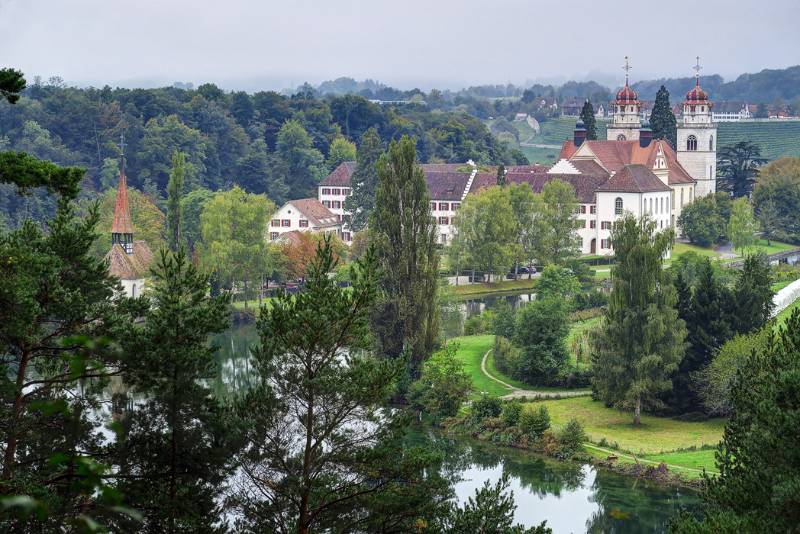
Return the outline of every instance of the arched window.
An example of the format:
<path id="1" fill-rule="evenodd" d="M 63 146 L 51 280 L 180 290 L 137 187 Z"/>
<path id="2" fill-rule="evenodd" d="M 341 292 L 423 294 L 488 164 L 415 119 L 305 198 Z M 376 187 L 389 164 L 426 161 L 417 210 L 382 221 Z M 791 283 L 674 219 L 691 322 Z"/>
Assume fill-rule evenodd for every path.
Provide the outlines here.
<path id="1" fill-rule="evenodd" d="M 617 140 L 620 141 L 625 141 L 626 139 L 625 135 L 624 134 L 620 134 L 617 136 Z"/>
<path id="2" fill-rule="evenodd" d="M 713 151 L 714 149 L 714 139 L 712 134 L 709 139 L 709 151 Z"/>
<path id="3" fill-rule="evenodd" d="M 696 151 L 697 149 L 697 140 L 696 136 L 692 135 L 690 135 L 687 139 L 687 150 L 690 151 Z"/>
<path id="4" fill-rule="evenodd" d="M 622 198 L 618 197 L 617 197 L 615 201 L 615 215 L 621 215 L 623 210 L 623 202 Z"/>

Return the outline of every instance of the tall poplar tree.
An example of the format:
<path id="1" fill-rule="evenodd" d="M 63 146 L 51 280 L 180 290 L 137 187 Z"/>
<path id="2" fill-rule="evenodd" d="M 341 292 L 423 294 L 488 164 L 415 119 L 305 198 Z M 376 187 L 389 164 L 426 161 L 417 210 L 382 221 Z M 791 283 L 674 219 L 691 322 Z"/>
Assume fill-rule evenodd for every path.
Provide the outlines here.
<path id="1" fill-rule="evenodd" d="M 607 404 L 634 410 L 633 424 L 639 425 L 642 407 L 661 405 L 658 396 L 671 388 L 670 376 L 676 371 L 685 351 L 686 328 L 683 320 L 678 318 L 675 289 L 669 282 L 662 267 L 665 253 L 671 248 L 674 237 L 672 229 L 656 232 L 656 223 L 648 218 L 638 220 L 630 214 L 613 224 L 612 236 L 617 264 L 612 270 L 613 288 L 601 327 L 593 341 L 593 383 L 601 400 Z"/>
<path id="2" fill-rule="evenodd" d="M 362 135 L 356 158 L 356 168 L 351 177 L 351 195 L 347 197 L 344 204 L 346 210 L 352 214 L 350 226 L 355 231 L 360 231 L 365 228 L 375 204 L 375 194 L 378 181 L 378 175 L 376 165 L 383 151 L 383 145 L 377 131 L 373 126 Z"/>
<path id="3" fill-rule="evenodd" d="M 179 151 L 174 151 L 172 158 L 172 170 L 167 188 L 168 197 L 167 204 L 167 238 L 170 250 L 176 252 L 181 245 L 181 199 L 183 191 L 185 176 L 185 155 Z"/>
<path id="4" fill-rule="evenodd" d="M 381 270 L 381 292 L 373 316 L 374 330 L 381 353 L 391 358 L 399 357 L 405 353 L 409 358 L 411 375 L 416 376 L 421 363 L 432 353 L 438 331 L 437 289 L 438 255 L 435 244 L 437 227 L 430 213 L 430 197 L 424 175 L 416 160 L 415 141 L 405 135 L 398 141 L 393 141 L 388 150 L 377 162 L 378 180 L 375 208 L 370 217 L 370 242 L 375 244 Z"/>
<path id="5" fill-rule="evenodd" d="M 578 201 L 573 187 L 569 184 L 560 180 L 552 180 L 544 185 L 541 195 L 542 205 L 541 218 L 541 227 L 542 231 L 537 252 L 537 259 L 545 264 L 553 263 L 558 264 L 563 264 L 565 260 L 578 254 L 578 238 L 576 230 L 578 222 L 574 217 L 575 210 L 578 206 Z"/>
<path id="6" fill-rule="evenodd" d="M 586 140 L 597 140 L 595 112 L 589 99 L 587 99 L 584 104 L 580 113 L 580 118 L 583 123 L 586 130 Z"/>
<path id="7" fill-rule="evenodd" d="M 666 139 L 674 149 L 677 145 L 677 122 L 669 101 L 669 91 L 662 85 L 657 93 L 655 102 L 650 117 L 650 124 L 654 139 Z"/>

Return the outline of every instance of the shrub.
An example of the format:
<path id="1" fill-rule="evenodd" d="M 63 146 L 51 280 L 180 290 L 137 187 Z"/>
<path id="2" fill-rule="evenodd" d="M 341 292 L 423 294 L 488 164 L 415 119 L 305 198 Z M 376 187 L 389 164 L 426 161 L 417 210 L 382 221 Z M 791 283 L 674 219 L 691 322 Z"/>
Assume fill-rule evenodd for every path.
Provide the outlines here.
<path id="1" fill-rule="evenodd" d="M 469 374 L 465 371 L 463 362 L 456 357 L 457 345 L 450 343 L 441 350 L 435 353 L 423 365 L 420 379 L 412 384 L 409 393 L 409 400 L 414 407 L 436 418 L 452 417 L 456 415 L 460 406 L 466 399 L 472 387 L 472 382 Z"/>
<path id="2" fill-rule="evenodd" d="M 518 425 L 523 432 L 535 439 L 541 437 L 544 432 L 550 428 L 550 419 L 548 409 L 544 406 L 540 406 L 538 410 L 531 409 L 529 410 L 523 410 L 519 417 Z"/>
<path id="3" fill-rule="evenodd" d="M 480 315 L 474 315 L 465 320 L 464 325 L 464 335 L 476 335 L 481 334 L 485 332 L 485 326 L 484 321 Z"/>
<path id="4" fill-rule="evenodd" d="M 520 348 L 520 357 L 515 377 L 529 384 L 545 384 L 554 379 L 567 364 L 569 356 L 566 341 L 569 332 L 568 315 L 563 299 L 552 299 L 537 300 L 522 308 L 517 315 L 517 328 L 514 344 Z"/>
<path id="5" fill-rule="evenodd" d="M 520 357 L 520 350 L 512 344 L 513 343 L 506 338 L 497 334 L 495 340 L 493 354 L 495 368 L 499 371 L 516 378 Z"/>
<path id="6" fill-rule="evenodd" d="M 475 423 L 478 423 L 484 419 L 489 418 L 495 418 L 501 415 L 502 409 L 502 401 L 496 397 L 492 397 L 482 394 L 480 398 L 476 400 L 472 403 L 471 418 Z"/>
<path id="7" fill-rule="evenodd" d="M 581 423 L 573 417 L 560 431 L 557 436 L 557 440 L 560 446 L 560 453 L 565 457 L 570 457 L 582 449 L 584 441 L 586 441 L 587 437 Z"/>
<path id="8" fill-rule="evenodd" d="M 507 426 L 515 426 L 518 424 L 523 408 L 522 402 L 515 400 L 504 403 L 502 410 L 501 417 Z"/>
<path id="9" fill-rule="evenodd" d="M 494 308 L 494 316 L 491 331 L 495 335 L 510 339 L 514 337 L 516 330 L 516 310 L 504 300 Z"/>
<path id="10" fill-rule="evenodd" d="M 582 292 L 575 295 L 574 301 L 576 310 L 588 310 L 594 308 L 600 308 L 608 304 L 608 296 L 604 293 L 598 290 L 589 290 L 591 291 Z"/>

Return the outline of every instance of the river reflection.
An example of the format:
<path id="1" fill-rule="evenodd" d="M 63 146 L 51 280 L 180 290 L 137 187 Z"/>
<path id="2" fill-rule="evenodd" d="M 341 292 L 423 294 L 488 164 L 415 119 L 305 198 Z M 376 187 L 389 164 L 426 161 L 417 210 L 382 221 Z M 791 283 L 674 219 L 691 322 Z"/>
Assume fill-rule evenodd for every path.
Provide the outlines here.
<path id="1" fill-rule="evenodd" d="M 422 428 L 410 432 L 409 443 L 441 450 L 445 458 L 442 469 L 457 478 L 454 489 L 460 502 L 464 502 L 487 480 L 494 484 L 506 472 L 509 476 L 517 507 L 515 520 L 531 527 L 545 520 L 555 533 L 597 532 L 602 533 L 665 533 L 668 520 L 682 508 L 695 509 L 698 503 L 697 495 L 691 491 L 664 487 L 583 465 L 553 461 L 530 453 L 493 445 L 469 439 L 452 439 Z M 219 348 L 219 373 L 214 382 L 215 394 L 221 398 L 226 398 L 250 386 L 254 382 L 249 351 L 259 341 L 255 325 L 249 324 L 234 327 L 212 339 Z"/>
<path id="2" fill-rule="evenodd" d="M 528 526 L 536 525 L 545 520 L 554 533 L 608 532 L 621 533 L 655 533 L 666 532 L 668 520 L 683 508 L 690 510 L 697 508 L 698 498 L 694 492 L 673 488 L 668 488 L 595 468 L 591 466 L 553 461 L 530 453 L 495 446 L 469 439 L 451 439 L 428 430 L 416 429 L 409 439 L 415 444 L 439 448 L 445 455 L 443 469 L 459 478 L 454 488 L 459 502 L 464 502 L 487 480 L 494 484 L 504 473 L 509 475 L 517 506 L 515 520 Z"/>

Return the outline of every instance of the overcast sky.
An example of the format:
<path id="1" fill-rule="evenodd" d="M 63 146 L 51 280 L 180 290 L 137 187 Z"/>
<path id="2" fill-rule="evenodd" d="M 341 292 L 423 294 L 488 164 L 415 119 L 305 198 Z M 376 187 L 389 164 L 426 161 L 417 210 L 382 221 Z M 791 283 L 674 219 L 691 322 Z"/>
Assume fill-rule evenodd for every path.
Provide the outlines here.
<path id="1" fill-rule="evenodd" d="M 705 74 L 720 73 L 728 79 L 739 74 L 800 63 L 800 0 L 722 0 L 646 2 L 635 1 L 439 0 L 135 0 L 0 0 L 0 65 L 21 68 L 28 77 L 58 75 L 71 84 L 146 86 L 182 81 L 197 83 L 213 81 L 227 88 L 278 89 L 345 76 L 374 79 L 402 88 L 455 88 L 473 84 L 596 79 L 608 84 L 621 83 L 623 56 L 631 55 L 632 79 L 690 75 L 695 56 L 700 54 Z"/>

